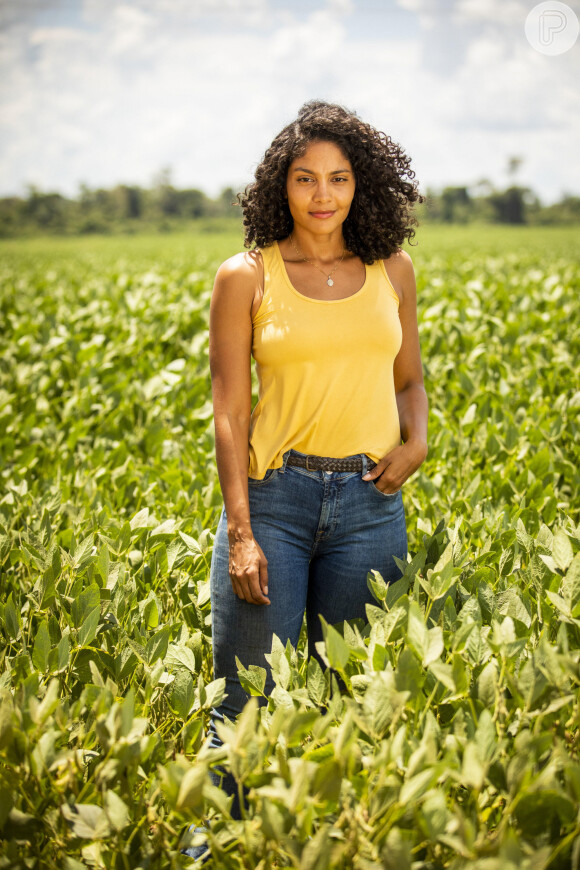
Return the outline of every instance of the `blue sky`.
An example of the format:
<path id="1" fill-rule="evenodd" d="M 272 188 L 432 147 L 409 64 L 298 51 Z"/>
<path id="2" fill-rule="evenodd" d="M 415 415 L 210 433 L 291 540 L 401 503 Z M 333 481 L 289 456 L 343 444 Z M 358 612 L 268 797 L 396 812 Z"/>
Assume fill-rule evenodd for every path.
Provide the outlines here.
<path id="1" fill-rule="evenodd" d="M 530 187 L 547 203 L 567 192 L 580 194 L 580 41 L 563 55 L 546 56 L 533 49 L 526 40 L 523 23 L 534 3 L 523 0 L 164 0 L 0 0 L 0 195 L 25 192 L 27 184 L 75 195 L 81 182 L 93 187 L 125 182 L 148 186 L 163 167 L 170 167 L 175 186 L 195 186 L 214 196 L 224 185 L 245 185 L 274 134 L 293 117 L 303 101 L 316 97 L 342 103 L 393 137 L 410 155 L 422 190 L 453 184 L 475 185 L 484 177 L 500 188 L 508 182 L 507 167 L 511 155 L 524 158 L 515 180 Z M 580 0 L 568 3 L 580 17 Z"/>

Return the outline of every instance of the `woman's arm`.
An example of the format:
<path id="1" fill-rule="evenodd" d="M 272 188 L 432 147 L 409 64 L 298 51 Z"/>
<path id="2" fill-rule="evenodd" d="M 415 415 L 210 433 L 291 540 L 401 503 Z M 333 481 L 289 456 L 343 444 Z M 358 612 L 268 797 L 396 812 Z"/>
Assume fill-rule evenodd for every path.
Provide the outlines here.
<path id="1" fill-rule="evenodd" d="M 229 570 L 233 588 L 238 597 L 252 603 L 269 605 L 267 570 L 267 562 L 251 531 L 248 491 L 249 433 L 251 410 L 251 375 L 252 309 L 260 293 L 262 278 L 261 263 L 255 253 L 238 254 L 221 265 L 216 275 L 210 310 L 210 345 L 209 349 L 214 411 L 217 467 L 228 521 L 229 555 Z"/>
<path id="2" fill-rule="evenodd" d="M 397 491 L 412 473 L 417 470 L 426 458 L 428 448 L 427 439 L 428 400 L 424 386 L 417 319 L 416 283 L 411 257 L 401 249 L 386 262 L 389 276 L 400 298 L 399 313 L 403 336 L 401 347 L 394 364 L 394 382 L 403 444 L 390 451 L 364 479 L 374 480 L 377 487 L 386 494 Z"/>

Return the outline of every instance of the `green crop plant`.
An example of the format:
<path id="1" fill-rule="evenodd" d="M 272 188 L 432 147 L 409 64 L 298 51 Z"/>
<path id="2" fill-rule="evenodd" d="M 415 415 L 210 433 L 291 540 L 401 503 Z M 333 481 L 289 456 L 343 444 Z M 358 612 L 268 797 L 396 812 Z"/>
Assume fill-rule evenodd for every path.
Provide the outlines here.
<path id="1" fill-rule="evenodd" d="M 325 626 L 320 651 L 327 669 L 275 638 L 269 657 L 276 689 L 264 697 L 265 671 L 239 661 L 240 677 L 251 697 L 238 722 L 222 726 L 223 749 L 211 749 L 205 738 L 211 708 L 223 696 L 224 684 L 212 676 L 208 571 L 221 498 L 215 469 L 207 335 L 212 276 L 219 262 L 241 246 L 238 238 L 207 235 L 1 243 L 0 274 L 0 870 L 182 869 L 192 865 L 180 852 L 191 824 L 210 819 L 211 867 L 385 870 L 578 870 L 580 866 L 580 376 L 579 242 L 575 231 L 467 228 L 421 230 L 415 249 L 422 351 L 430 408 L 430 452 L 424 467 L 405 485 L 410 554 L 399 581 L 388 588 L 377 573 L 368 577 L 375 601 L 364 621 Z M 229 799 L 210 780 L 210 768 L 231 769 L 242 797 L 243 819 L 231 819 Z"/>

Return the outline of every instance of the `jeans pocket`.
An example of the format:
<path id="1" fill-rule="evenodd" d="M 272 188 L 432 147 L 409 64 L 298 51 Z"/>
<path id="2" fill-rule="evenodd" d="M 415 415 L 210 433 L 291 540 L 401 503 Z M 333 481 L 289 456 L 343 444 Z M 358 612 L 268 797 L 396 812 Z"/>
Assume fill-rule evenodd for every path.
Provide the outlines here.
<path id="1" fill-rule="evenodd" d="M 369 481 L 372 490 L 379 496 L 383 499 L 390 500 L 396 499 L 402 492 L 401 488 L 393 493 L 385 493 L 380 490 L 376 485 L 374 481 Z"/>
<path id="2" fill-rule="evenodd" d="M 255 487 L 262 486 L 269 482 L 277 476 L 279 469 L 275 468 L 269 468 L 262 479 L 257 479 L 248 477 L 248 486 Z"/>

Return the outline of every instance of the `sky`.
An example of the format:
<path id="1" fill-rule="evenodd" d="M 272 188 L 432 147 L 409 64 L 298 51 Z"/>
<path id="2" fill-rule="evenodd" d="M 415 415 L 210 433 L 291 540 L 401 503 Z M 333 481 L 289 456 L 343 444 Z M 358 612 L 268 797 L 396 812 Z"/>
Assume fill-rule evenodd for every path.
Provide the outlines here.
<path id="1" fill-rule="evenodd" d="M 269 142 L 308 99 L 319 98 L 342 104 L 398 142 L 410 157 L 422 192 L 460 184 L 474 189 L 483 178 L 500 189 L 513 182 L 530 187 L 546 205 L 569 193 L 580 194 L 580 38 L 567 52 L 551 57 L 530 46 L 523 27 L 534 0 L 109 0 L 0 0 L 0 196 L 25 194 L 29 185 L 75 197 L 82 183 L 92 188 L 125 183 L 150 187 L 166 168 L 175 187 L 197 187 L 213 197 L 228 185 L 238 188 L 249 182 Z M 522 158 L 518 171 L 510 176 L 507 168 L 511 157 Z M 569 0 L 568 4 L 580 18 L 580 0 Z"/>

